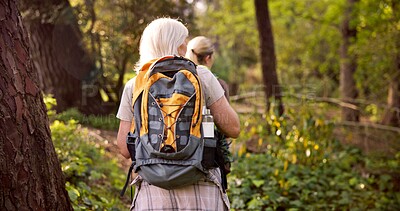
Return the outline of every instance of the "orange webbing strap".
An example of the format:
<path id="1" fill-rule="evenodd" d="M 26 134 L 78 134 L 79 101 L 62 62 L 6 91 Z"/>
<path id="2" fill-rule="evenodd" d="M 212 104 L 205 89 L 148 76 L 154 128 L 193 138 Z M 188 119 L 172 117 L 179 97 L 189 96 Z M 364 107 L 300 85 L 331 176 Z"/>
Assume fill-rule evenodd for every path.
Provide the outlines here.
<path id="1" fill-rule="evenodd" d="M 135 85 L 136 86 L 132 87 L 132 109 L 135 104 L 136 101 L 139 96 L 143 91 L 148 77 L 148 71 L 150 67 L 156 60 L 157 59 L 155 59 L 143 65 L 141 69 L 139 71 L 137 76 L 136 77 L 135 81 Z M 131 131 L 133 133 L 135 129 L 135 122 L 133 118 L 132 120 L 130 129 L 130 133 Z"/>
<path id="2" fill-rule="evenodd" d="M 130 128 L 130 132 L 133 134 L 135 130 L 135 123 L 134 119 L 132 119 Z"/>
<path id="3" fill-rule="evenodd" d="M 178 120 L 178 115 L 181 111 L 184 105 L 188 102 L 189 98 L 189 97 L 183 94 L 175 93 L 173 93 L 171 98 L 159 98 L 159 103 L 163 105 L 160 109 L 163 114 L 164 122 L 164 128 L 165 128 L 164 132 L 166 132 L 166 139 L 163 143 L 161 147 L 165 145 L 169 145 L 173 147 L 175 149 L 177 149 L 175 141 L 176 141 L 175 131 L 176 127 L 176 124 Z M 170 103 L 172 102 L 173 104 Z"/>
<path id="4" fill-rule="evenodd" d="M 193 115 L 192 120 L 192 128 L 190 129 L 190 133 L 195 136 L 197 137 L 201 137 L 201 130 L 200 130 L 202 119 L 202 110 L 204 102 L 203 103 L 202 89 L 199 77 L 187 70 L 182 70 L 181 72 L 189 79 L 194 86 L 196 94 L 195 106 Z"/>
<path id="5" fill-rule="evenodd" d="M 150 71 L 155 64 L 160 61 L 167 59 L 174 58 L 174 56 L 166 56 L 158 59 L 154 59 L 144 65 L 143 66 L 140 71 L 137 77 L 135 85 L 135 89 L 134 94 L 132 99 L 134 103 L 135 102 L 139 95 L 143 92 L 142 105 L 147 105 L 148 101 L 148 94 L 149 88 L 152 84 L 152 83 L 149 79 L 149 77 Z M 147 106 L 141 106 L 141 122 L 147 122 L 148 115 L 147 114 Z M 148 133 L 148 125 L 146 124 L 142 124 L 141 127 L 140 134 L 144 134 Z"/>

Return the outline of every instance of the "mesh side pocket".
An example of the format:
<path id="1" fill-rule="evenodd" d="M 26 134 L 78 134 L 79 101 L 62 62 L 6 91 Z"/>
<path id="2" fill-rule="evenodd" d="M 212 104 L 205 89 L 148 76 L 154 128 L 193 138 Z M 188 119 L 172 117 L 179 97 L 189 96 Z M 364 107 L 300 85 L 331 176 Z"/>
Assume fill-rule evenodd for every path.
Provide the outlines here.
<path id="1" fill-rule="evenodd" d="M 137 137 L 133 134 L 130 132 L 129 132 L 126 139 L 127 147 L 131 157 L 131 160 L 133 161 L 137 160 L 135 158 L 136 153 L 135 144 Z"/>
<path id="2" fill-rule="evenodd" d="M 216 140 L 214 139 L 204 138 L 204 143 L 203 156 L 202 163 L 203 167 L 208 169 L 213 167 L 217 167 L 216 163 L 215 163 L 216 145 Z"/>

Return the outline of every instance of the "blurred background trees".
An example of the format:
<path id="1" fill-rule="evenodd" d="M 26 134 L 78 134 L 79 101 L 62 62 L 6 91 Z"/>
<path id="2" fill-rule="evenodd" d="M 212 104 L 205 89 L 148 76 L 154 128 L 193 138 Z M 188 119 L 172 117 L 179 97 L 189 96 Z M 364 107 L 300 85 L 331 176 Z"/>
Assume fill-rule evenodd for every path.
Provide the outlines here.
<path id="1" fill-rule="evenodd" d="M 128 77 L 132 77 L 132 68 L 138 57 L 138 45 L 143 28 L 153 19 L 164 16 L 179 17 L 192 28 L 193 18 L 192 7 L 185 1 L 134 1 L 62 0 L 51 0 L 49 1 L 21 1 L 20 5 L 25 25 L 30 33 L 30 39 L 33 61 L 40 74 L 41 86 L 45 93 L 52 94 L 57 101 L 56 111 L 60 112 L 72 107 L 76 107 L 85 114 L 108 114 L 116 111 L 124 83 L 125 72 L 131 73 Z"/>
<path id="2" fill-rule="evenodd" d="M 57 111 L 60 112 L 72 107 L 77 107 L 84 113 L 106 114 L 110 110 L 102 108 L 103 100 L 99 94 L 99 90 L 88 86 L 96 84 L 94 79 L 97 74 L 97 69 L 94 60 L 85 47 L 83 40 L 84 39 L 78 24 L 78 21 L 70 4 L 67 0 L 54 0 L 50 1 L 20 1 L 20 8 L 23 15 L 24 25 L 30 33 L 30 41 L 31 53 L 35 68 L 39 71 L 40 84 L 45 93 L 54 95 L 57 100 Z"/>
<path id="3" fill-rule="evenodd" d="M 268 27 L 262 23 L 257 25 L 255 2 L 250 1 L 178 0 L 171 1 L 123 0 L 114 1 L 102 0 L 52 0 L 50 1 L 21 1 L 20 6 L 25 24 L 30 32 L 32 55 L 35 66 L 39 71 L 43 90 L 54 95 L 58 102 L 57 108 L 59 112 L 71 107 L 78 107 L 81 112 L 88 114 L 105 114 L 115 112 L 125 82 L 134 76 L 133 67 L 138 58 L 138 46 L 143 29 L 154 18 L 166 16 L 180 18 L 189 28 L 191 37 L 202 35 L 210 37 L 215 43 L 218 57 L 213 69 L 215 74 L 229 83 L 231 95 L 236 95 L 250 92 L 259 95 L 270 76 L 263 79 L 261 70 L 266 65 L 274 64 L 274 59 L 267 61 L 261 56 L 260 49 L 265 50 L 269 45 L 275 49 L 277 79 L 272 79 L 280 91 L 286 106 L 298 104 L 304 98 L 335 104 L 341 108 L 341 121 L 365 121 L 395 126 L 399 126 L 399 108 L 400 100 L 398 79 L 399 75 L 399 15 L 396 11 L 400 4 L 394 0 L 365 0 L 283 1 L 269 0 L 269 6 L 274 44 L 260 42 L 260 32 Z"/>
<path id="4" fill-rule="evenodd" d="M 335 104 L 343 109 L 342 120 L 380 122 L 394 126 L 399 126 L 399 98 L 397 80 L 398 60 L 399 16 L 395 9 L 399 7 L 398 1 L 392 0 L 382 0 L 378 1 L 370 0 L 351 1 L 343 0 L 335 1 L 331 0 L 317 1 L 310 0 L 298 1 L 278 1 L 270 0 L 269 4 L 275 43 L 278 76 L 287 106 L 299 103 L 286 97 L 301 96 Z M 235 87 L 238 83 L 241 91 L 258 90 L 257 84 L 261 84 L 260 57 L 258 50 L 259 43 L 255 15 L 254 5 L 249 1 L 198 1 L 198 4 L 207 7 L 196 13 L 197 25 L 202 33 L 214 38 L 221 59 L 217 60 L 214 70 L 218 76 L 222 77 Z"/>

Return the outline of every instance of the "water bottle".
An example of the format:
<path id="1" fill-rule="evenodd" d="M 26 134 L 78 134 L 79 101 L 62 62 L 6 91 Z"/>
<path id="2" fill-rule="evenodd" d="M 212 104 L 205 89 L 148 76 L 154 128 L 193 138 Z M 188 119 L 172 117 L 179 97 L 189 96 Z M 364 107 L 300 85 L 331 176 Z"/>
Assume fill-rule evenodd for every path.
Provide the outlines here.
<path id="1" fill-rule="evenodd" d="M 207 169 L 209 169 L 215 167 L 215 161 L 216 145 L 216 141 L 214 137 L 214 124 L 213 117 L 211 114 L 209 109 L 207 109 L 204 105 L 202 113 L 203 119 L 202 124 L 203 132 L 204 148 L 203 153 L 202 166 Z"/>
<path id="2" fill-rule="evenodd" d="M 203 119 L 202 123 L 203 131 L 203 137 L 206 138 L 214 138 L 214 124 L 213 117 L 210 112 L 210 109 L 207 109 L 204 105 L 203 110 Z"/>

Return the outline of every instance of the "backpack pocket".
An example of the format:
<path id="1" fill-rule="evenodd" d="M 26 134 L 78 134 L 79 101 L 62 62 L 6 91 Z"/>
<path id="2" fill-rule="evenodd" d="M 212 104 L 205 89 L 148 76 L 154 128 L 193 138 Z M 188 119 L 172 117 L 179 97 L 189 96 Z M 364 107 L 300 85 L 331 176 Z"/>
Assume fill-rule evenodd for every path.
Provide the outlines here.
<path id="1" fill-rule="evenodd" d="M 203 153 L 202 166 L 207 169 L 209 169 L 217 166 L 215 162 L 215 156 L 216 152 L 217 142 L 215 139 L 208 138 L 204 138 L 204 146 Z"/>
<path id="2" fill-rule="evenodd" d="M 134 134 L 130 132 L 129 132 L 126 139 L 127 147 L 131 157 L 131 160 L 134 161 L 137 159 L 135 157 L 136 155 L 135 143 L 137 139 L 137 136 Z"/>
<path id="3" fill-rule="evenodd" d="M 185 165 L 167 164 L 158 163 L 154 164 L 146 165 L 140 167 L 139 175 L 146 181 L 151 184 L 161 188 L 169 190 L 193 184 L 205 177 L 206 174 L 198 169 L 197 167 L 190 165 Z"/>
<path id="4" fill-rule="evenodd" d="M 136 142 L 136 163 L 134 170 L 147 182 L 158 187 L 166 189 L 170 189 L 193 184 L 205 176 L 207 172 L 201 164 L 204 146 L 202 140 L 196 137 L 190 137 L 188 144 L 184 149 L 176 153 L 165 153 L 159 152 L 152 147 L 147 135 L 140 136 L 140 140 Z"/>

